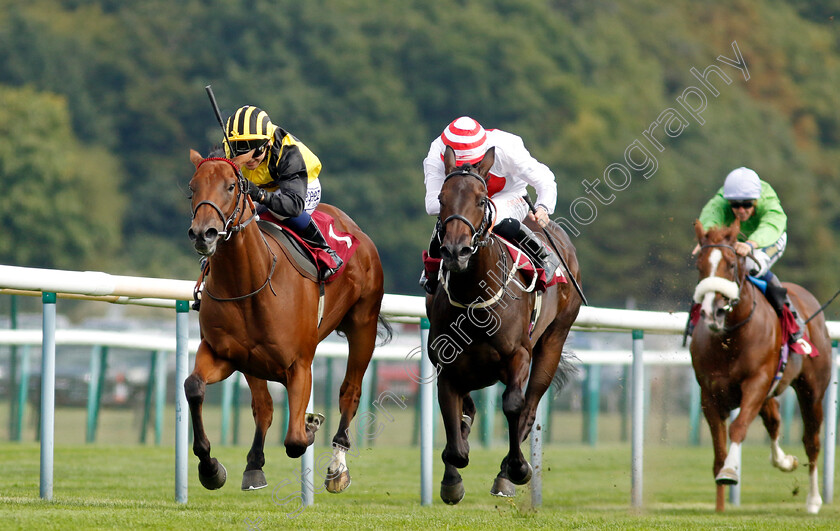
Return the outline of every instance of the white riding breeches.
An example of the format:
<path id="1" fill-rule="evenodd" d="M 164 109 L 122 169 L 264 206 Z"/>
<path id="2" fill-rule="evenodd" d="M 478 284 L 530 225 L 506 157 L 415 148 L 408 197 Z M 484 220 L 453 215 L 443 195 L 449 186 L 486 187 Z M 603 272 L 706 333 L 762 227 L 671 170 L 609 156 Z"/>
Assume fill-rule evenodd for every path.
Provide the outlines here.
<path id="1" fill-rule="evenodd" d="M 760 278 L 766 274 L 770 269 L 781 257 L 785 251 L 787 240 L 786 232 L 785 231 L 776 242 L 767 247 L 756 249 L 752 252 L 752 256 L 747 256 L 746 263 L 747 269 L 750 275 Z"/>

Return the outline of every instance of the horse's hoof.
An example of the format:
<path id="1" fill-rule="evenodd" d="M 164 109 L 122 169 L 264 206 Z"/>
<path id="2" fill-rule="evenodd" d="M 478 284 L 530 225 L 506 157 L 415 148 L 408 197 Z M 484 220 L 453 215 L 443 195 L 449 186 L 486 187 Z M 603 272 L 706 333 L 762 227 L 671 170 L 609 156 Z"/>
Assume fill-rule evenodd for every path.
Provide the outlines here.
<path id="1" fill-rule="evenodd" d="M 771 459 L 773 466 L 784 472 L 791 472 L 795 470 L 798 466 L 799 462 L 797 457 L 792 455 L 787 455 L 779 462 Z"/>
<path id="2" fill-rule="evenodd" d="M 350 486 L 351 482 L 351 478 L 349 472 L 346 467 L 338 475 L 328 469 L 325 482 L 325 486 L 328 492 L 336 494 L 340 493 Z"/>
<path id="3" fill-rule="evenodd" d="M 460 502 L 465 497 L 465 491 L 462 480 L 452 485 L 445 485 L 442 481 L 441 485 L 440 494 L 442 501 L 449 505 L 454 505 Z"/>
<path id="4" fill-rule="evenodd" d="M 307 413 L 305 419 L 305 427 L 307 432 L 314 433 L 318 431 L 321 426 L 324 422 L 325 416 L 319 413 Z"/>
<path id="5" fill-rule="evenodd" d="M 522 470 L 515 471 L 519 473 L 517 474 L 510 473 L 513 472 L 508 467 L 508 476 L 512 482 L 516 485 L 523 485 L 527 484 L 530 480 L 532 476 L 533 470 L 530 464 L 526 461 L 524 462 L 527 468 L 524 474 L 521 478 L 517 478 L 517 475 L 522 474 Z"/>
<path id="6" fill-rule="evenodd" d="M 209 490 L 215 490 L 220 488 L 226 483 L 226 469 L 216 458 L 212 458 L 206 471 L 200 462 L 198 467 L 199 475 L 199 479 L 202 485 Z"/>
<path id="7" fill-rule="evenodd" d="M 718 485 L 735 485 L 739 483 L 739 476 L 737 471 L 731 468 L 722 468 L 716 477 L 715 480 Z"/>
<path id="8" fill-rule="evenodd" d="M 241 488 L 243 491 L 256 490 L 264 488 L 268 485 L 263 471 L 264 470 L 259 469 L 255 470 L 246 470 L 243 475 Z"/>
<path id="9" fill-rule="evenodd" d="M 494 496 L 503 497 L 514 497 L 516 492 L 515 485 L 508 479 L 499 475 L 495 479 L 489 492 Z"/>
<path id="10" fill-rule="evenodd" d="M 808 514 L 818 514 L 820 510 L 821 506 L 823 502 L 819 494 L 813 497 L 813 500 L 809 495 L 806 505 L 806 510 Z"/>

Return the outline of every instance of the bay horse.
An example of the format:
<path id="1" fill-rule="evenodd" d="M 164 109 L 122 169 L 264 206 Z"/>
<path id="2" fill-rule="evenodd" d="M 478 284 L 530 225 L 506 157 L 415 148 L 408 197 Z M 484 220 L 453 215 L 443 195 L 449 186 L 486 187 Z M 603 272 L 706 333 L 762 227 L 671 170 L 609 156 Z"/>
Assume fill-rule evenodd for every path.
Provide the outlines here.
<path id="1" fill-rule="evenodd" d="M 344 454 L 350 446 L 349 425 L 358 408 L 363 377 L 375 347 L 379 323 L 384 327 L 386 340 L 390 338 L 390 326 L 378 315 L 383 294 L 383 273 L 378 253 L 371 239 L 339 208 L 321 203 L 317 209 L 332 216 L 336 231 L 353 234 L 360 244 L 340 275 L 324 285 L 323 314 L 319 324 L 319 284 L 301 276 L 285 256 L 275 239 L 264 234 L 254 220 L 256 209 L 245 190 L 245 181 L 238 169 L 249 155 L 229 159 L 221 157 L 205 158 L 192 149 L 189 156 L 196 169 L 190 181 L 192 220 L 188 233 L 198 253 L 209 258 L 210 273 L 206 278 L 199 313 L 201 336 L 193 371 L 184 383 L 194 430 L 193 452 L 199 459 L 199 480 L 207 489 L 219 489 L 226 480 L 225 467 L 210 455 L 210 445 L 201 417 L 206 385 L 222 381 L 236 371 L 244 373 L 252 392 L 252 408 L 256 429 L 243 477 L 242 490 L 251 490 L 268 486 L 263 471 L 265 434 L 272 421 L 273 403 L 265 380 L 281 382 L 288 391 L 289 424 L 284 443 L 288 457 L 298 458 L 313 441 L 322 418 L 306 414 L 312 383 L 311 368 L 317 344 L 335 329 L 345 334 L 349 345 L 349 356 L 339 398 L 340 422 L 333 440 L 333 453 L 325 482 L 328 492 L 341 492 L 351 483 Z"/>
<path id="2" fill-rule="evenodd" d="M 737 220 L 729 227 L 705 231 L 699 221 L 695 222 L 695 231 L 700 247 L 697 259 L 700 281 L 695 289 L 694 300 L 700 304 L 700 319 L 694 330 L 690 347 L 693 368 L 701 391 L 701 406 L 710 428 L 714 451 L 713 471 L 716 483 L 716 511 L 724 511 L 724 485 L 738 484 L 740 477 L 740 449 L 752 421 L 760 415 L 771 440 L 771 459 L 773 465 L 783 471 L 793 471 L 798 465 L 797 457 L 784 453 L 779 444 L 780 413 L 777 398 L 789 385 L 795 390 L 804 423 L 803 441 L 809 464 L 809 490 L 806 500 L 806 510 L 815 515 L 822 505 L 818 482 L 817 461 L 820 448 L 819 434 L 823 418 L 822 400 L 830 379 L 831 345 L 823 314 L 816 315 L 807 325 L 807 334 L 819 355 L 812 357 L 791 353 L 786 366 L 780 363 L 780 349 L 787 338 L 783 337 L 779 317 L 764 295 L 747 277 L 745 258 L 737 255 L 734 249 L 741 225 Z M 821 308 L 814 296 L 798 284 L 783 283 L 803 319 L 813 315 Z M 728 452 L 726 422 L 730 412 L 738 407 L 740 411 L 729 427 L 730 446 Z M 783 367 L 783 373 L 776 384 L 773 379 Z"/>
<path id="3" fill-rule="evenodd" d="M 440 194 L 440 240 L 443 277 L 435 294 L 426 297 L 427 314 L 430 320 L 429 357 L 437 372 L 438 397 L 446 434 L 446 444 L 442 454 L 445 469 L 440 492 L 441 499 L 448 504 L 457 504 L 465 494 L 459 469 L 467 466 L 469 461 L 468 437 L 477 410 L 469 393 L 501 381 L 505 384 L 502 407 L 508 423 L 509 449 L 491 489 L 493 495 L 513 497 L 516 485 L 524 485 L 530 480 L 532 469 L 519 447 L 531 432 L 538 403 L 556 376 L 561 383 L 573 368 L 568 362 L 560 363 L 563 346 L 581 305 L 581 299 L 569 283 L 554 284 L 541 297 L 541 309 L 532 331 L 530 322 L 538 304 L 537 292 L 528 289 L 521 272 L 516 267 L 499 237 L 492 233 L 492 209 L 487 188 L 488 173 L 496 157 L 492 147 L 477 165 L 466 164 L 456 167 L 454 151 L 447 146 L 444 157 L 446 176 Z M 554 241 L 559 243 L 569 269 L 566 273 L 580 278 L 578 262 L 571 241 L 559 225 L 549 224 Z"/>

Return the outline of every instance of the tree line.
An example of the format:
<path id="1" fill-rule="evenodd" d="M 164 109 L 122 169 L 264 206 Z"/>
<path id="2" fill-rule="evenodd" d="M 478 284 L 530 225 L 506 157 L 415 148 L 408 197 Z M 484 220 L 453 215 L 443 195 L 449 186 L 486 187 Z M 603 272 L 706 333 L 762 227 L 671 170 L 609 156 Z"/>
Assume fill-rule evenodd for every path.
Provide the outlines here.
<path id="1" fill-rule="evenodd" d="M 0 1 L 0 178 L 4 183 L 0 212 L 8 235 L 0 240 L 0 263 L 73 269 L 97 268 L 119 273 L 194 279 L 199 263 L 185 236 L 190 214 L 184 187 L 192 173 L 187 150 L 208 151 L 221 137 L 203 88 L 212 83 L 224 116 L 244 104 L 256 105 L 309 146 L 323 161 L 324 200 L 346 210 L 376 242 L 385 266 L 387 291 L 419 295 L 420 256 L 435 222 L 424 213 L 422 162 L 432 139 L 456 116 L 471 115 L 487 127 L 508 130 L 522 136 L 531 153 L 554 170 L 558 185 L 557 220 L 567 225 L 581 262 L 584 289 L 592 305 L 623 306 L 632 298 L 642 308 L 684 310 L 696 277 L 691 258 L 694 219 L 731 168 L 750 166 L 777 189 L 789 217 L 789 247 L 776 269 L 782 279 L 803 283 L 824 301 L 840 287 L 834 274 L 840 218 L 837 169 L 840 114 L 838 51 L 831 2 L 738 2 L 727 4 L 674 1 L 408 0 L 401 2 L 190 0 L 133 2 L 66 0 Z M 707 69 L 712 64 L 730 81 Z"/>

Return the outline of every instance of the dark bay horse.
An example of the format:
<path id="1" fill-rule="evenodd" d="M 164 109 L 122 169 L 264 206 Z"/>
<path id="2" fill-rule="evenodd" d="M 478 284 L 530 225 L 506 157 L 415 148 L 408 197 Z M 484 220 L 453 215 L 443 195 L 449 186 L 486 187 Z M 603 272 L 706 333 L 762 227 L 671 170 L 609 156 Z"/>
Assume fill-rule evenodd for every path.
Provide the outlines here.
<path id="1" fill-rule="evenodd" d="M 446 176 L 440 195 L 441 247 L 443 278 L 434 295 L 427 296 L 426 303 L 430 323 L 429 356 L 438 373 L 437 381 L 439 400 L 447 441 L 441 456 L 445 466 L 440 495 L 447 504 L 457 504 L 465 494 L 461 476 L 457 469 L 466 467 L 469 460 L 468 436 L 477 410 L 469 393 L 501 381 L 505 384 L 502 407 L 509 426 L 509 449 L 491 490 L 494 495 L 513 496 L 516 485 L 525 485 L 530 479 L 533 470 L 522 454 L 520 446 L 530 433 L 539 401 L 550 386 L 556 373 L 562 378 L 571 366 L 561 361 L 563 345 L 580 308 L 581 299 L 570 283 L 555 284 L 541 296 L 539 316 L 531 334 L 530 325 L 539 296 L 529 289 L 500 239 L 491 232 L 492 211 L 485 181 L 495 157 L 493 147 L 476 166 L 466 164 L 457 168 L 453 150 L 447 146 L 444 156 Z M 572 242 L 560 227 L 550 224 L 553 238 L 558 244 L 572 275 L 579 280 L 579 268 Z"/>
<path id="2" fill-rule="evenodd" d="M 217 459 L 210 456 L 210 444 L 203 425 L 202 408 L 206 385 L 221 381 L 236 371 L 244 373 L 252 392 L 252 409 L 257 427 L 243 478 L 243 491 L 267 486 L 263 471 L 265 435 L 272 421 L 273 405 L 265 380 L 282 382 L 288 392 L 289 424 L 284 443 L 288 457 L 299 457 L 313 441 L 320 419 L 306 413 L 312 385 L 311 367 L 317 344 L 335 329 L 345 334 L 349 344 L 349 357 L 339 399 L 341 418 L 333 443 L 333 457 L 327 469 L 326 489 L 339 493 L 351 483 L 344 455 L 350 446 L 349 425 L 358 408 L 363 376 L 372 356 L 380 321 L 390 337 L 390 328 L 379 317 L 383 288 L 383 272 L 375 245 L 347 215 L 337 208 L 322 203 L 318 209 L 333 217 L 336 231 L 353 234 L 360 244 L 341 275 L 325 285 L 322 320 L 319 327 L 319 284 L 304 278 L 285 257 L 275 240 L 262 232 L 254 220 L 254 206 L 243 187 L 245 183 L 238 169 L 246 154 L 235 159 L 205 158 L 192 149 L 189 156 L 196 169 L 190 183 L 193 218 L 188 234 L 199 254 L 209 257 L 210 264 L 199 312 L 201 335 L 193 372 L 184 383 L 194 429 L 194 453 L 199 459 L 199 479 L 208 490 L 222 487 L 227 473 Z"/>
<path id="3" fill-rule="evenodd" d="M 816 315 L 807 325 L 807 335 L 820 354 L 810 357 L 792 353 L 778 384 L 774 388 L 774 378 L 780 368 L 780 350 L 783 340 L 779 317 L 765 297 L 747 277 L 745 259 L 736 255 L 734 248 L 740 229 L 738 220 L 731 226 L 705 232 L 700 222 L 694 224 L 700 248 L 697 263 L 700 279 L 694 294 L 694 301 L 701 304 L 701 317 L 693 333 L 690 349 L 694 371 L 701 390 L 701 405 L 710 428 L 714 450 L 713 471 L 717 485 L 715 510 L 724 511 L 724 485 L 738 483 L 740 478 L 740 449 L 752 421 L 760 414 L 771 441 L 772 464 L 783 471 L 793 471 L 799 463 L 795 456 L 785 454 L 779 445 L 780 410 L 777 398 L 789 385 L 795 389 L 803 419 L 804 429 L 803 441 L 808 458 L 810 484 L 806 502 L 806 511 L 816 515 L 822 503 L 818 485 L 817 460 L 820 449 L 819 433 L 823 419 L 822 399 L 830 379 L 831 345 L 823 314 Z M 812 294 L 796 284 L 784 283 L 800 315 L 806 320 L 821 307 Z M 738 407 L 740 411 L 729 427 L 730 446 L 728 452 L 726 422 L 730 412 Z"/>

